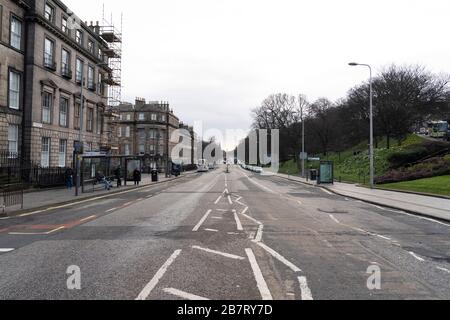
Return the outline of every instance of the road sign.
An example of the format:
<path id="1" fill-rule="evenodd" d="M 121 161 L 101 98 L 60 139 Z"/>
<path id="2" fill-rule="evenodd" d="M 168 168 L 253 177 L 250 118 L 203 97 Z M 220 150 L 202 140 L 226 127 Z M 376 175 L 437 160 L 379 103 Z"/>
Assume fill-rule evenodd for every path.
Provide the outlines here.
<path id="1" fill-rule="evenodd" d="M 300 155 L 300 160 L 307 160 L 308 158 L 308 153 L 304 152 L 306 153 L 301 152 Z"/>
<path id="2" fill-rule="evenodd" d="M 321 161 L 321 159 L 319 158 L 308 158 L 308 161 Z"/>

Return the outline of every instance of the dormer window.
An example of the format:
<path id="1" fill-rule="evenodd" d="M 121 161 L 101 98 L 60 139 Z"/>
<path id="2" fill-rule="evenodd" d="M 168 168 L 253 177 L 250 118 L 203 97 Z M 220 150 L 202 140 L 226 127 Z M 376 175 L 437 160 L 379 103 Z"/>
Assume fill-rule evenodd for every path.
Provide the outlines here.
<path id="1" fill-rule="evenodd" d="M 47 3 L 45 5 L 45 9 L 44 13 L 45 19 L 51 22 L 54 22 L 55 13 L 55 9 L 54 7 Z"/>

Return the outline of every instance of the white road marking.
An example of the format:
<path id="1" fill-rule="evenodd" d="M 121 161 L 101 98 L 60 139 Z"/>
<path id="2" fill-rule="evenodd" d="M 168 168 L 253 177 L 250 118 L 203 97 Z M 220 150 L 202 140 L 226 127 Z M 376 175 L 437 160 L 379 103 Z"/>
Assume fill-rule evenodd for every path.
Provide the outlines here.
<path id="1" fill-rule="evenodd" d="M 96 215 L 92 215 L 92 216 L 87 217 L 80 220 L 80 222 L 84 222 L 95 218 L 98 217 Z"/>
<path id="2" fill-rule="evenodd" d="M 442 267 L 437 267 L 438 270 L 446 272 L 450 274 L 450 270 Z"/>
<path id="3" fill-rule="evenodd" d="M 16 249 L 10 248 L 0 248 L 0 253 L 7 253 L 15 250 Z"/>
<path id="4" fill-rule="evenodd" d="M 303 203 L 302 202 L 298 200 L 297 202 L 301 205 L 303 205 Z"/>
<path id="5" fill-rule="evenodd" d="M 137 300 L 144 300 L 149 296 L 151 292 L 155 287 L 166 272 L 168 268 L 175 260 L 178 257 L 182 250 L 176 250 L 171 256 L 157 272 L 155 275 L 151 280 L 144 288 L 140 293 L 136 299 Z"/>
<path id="6" fill-rule="evenodd" d="M 25 217 L 36 214 L 44 212 L 44 210 L 37 210 L 39 211 L 35 211 L 31 213 L 28 213 L 24 214 L 18 216 L 20 217 Z"/>
<path id="7" fill-rule="evenodd" d="M 324 188 L 321 188 L 324 192 L 330 195 L 335 195 L 333 193 Z"/>
<path id="8" fill-rule="evenodd" d="M 240 220 L 237 214 L 236 210 L 233 210 L 234 218 L 236 222 L 238 232 L 239 231 L 243 231 L 243 228 Z"/>
<path id="9" fill-rule="evenodd" d="M 239 202 L 242 198 L 243 197 L 238 197 L 236 200 L 237 203 L 239 203 Z"/>
<path id="10" fill-rule="evenodd" d="M 240 204 L 240 205 L 245 207 L 246 205 L 238 200 L 234 201 L 239 204 Z"/>
<path id="11" fill-rule="evenodd" d="M 228 197 L 228 201 L 231 206 L 233 203 L 231 198 L 229 194 Z"/>
<path id="12" fill-rule="evenodd" d="M 182 291 L 177 289 L 171 288 L 167 288 L 163 289 L 163 291 L 169 294 L 188 300 L 201 301 L 205 301 L 209 300 L 209 299 Z"/>
<path id="13" fill-rule="evenodd" d="M 209 228 L 205 229 L 205 231 L 212 232 L 219 232 L 219 230 L 213 229 L 207 229 Z"/>
<path id="14" fill-rule="evenodd" d="M 64 225 L 63 227 L 62 225 L 61 227 L 57 228 L 45 233 L 47 235 L 54 233 L 61 230 L 65 229 Z"/>
<path id="15" fill-rule="evenodd" d="M 275 258 L 295 272 L 301 272 L 302 270 L 289 261 L 274 250 L 269 247 L 261 242 L 258 243 L 258 245 L 270 254 Z"/>
<path id="16" fill-rule="evenodd" d="M 239 233 L 235 232 L 229 232 L 226 234 L 231 235 L 239 235 Z"/>
<path id="17" fill-rule="evenodd" d="M 223 212 L 228 212 L 228 210 L 222 209 L 216 209 L 216 211 Z"/>
<path id="18" fill-rule="evenodd" d="M 223 193 L 224 194 L 229 194 L 229 190 L 227 189 L 225 189 Z"/>
<path id="19" fill-rule="evenodd" d="M 330 214 L 330 218 L 338 224 L 340 224 L 340 221 L 334 217 L 335 216 Z"/>
<path id="20" fill-rule="evenodd" d="M 407 213 L 407 212 L 395 210 L 388 209 L 386 210 L 391 211 L 393 212 L 403 214 L 412 217 L 417 218 L 423 220 L 425 220 L 449 227 L 450 227 L 450 224 L 444 223 L 438 220 L 437 220 L 430 218 L 420 216 Z"/>
<path id="21" fill-rule="evenodd" d="M 197 246 L 192 246 L 193 249 L 195 249 L 207 252 L 212 254 L 221 255 L 221 256 L 237 260 L 244 260 L 245 258 L 235 255 L 222 252 L 205 248 L 204 248 Z"/>
<path id="22" fill-rule="evenodd" d="M 426 260 L 422 258 L 417 255 L 413 252 L 409 252 L 409 254 L 419 261 L 422 262 L 423 262 L 425 261 Z"/>
<path id="23" fill-rule="evenodd" d="M 105 211 L 105 213 L 108 213 L 114 211 L 118 209 L 116 206 L 115 208 L 111 208 L 111 209 Z"/>
<path id="24" fill-rule="evenodd" d="M 252 249 L 249 248 L 245 249 L 245 250 L 249 260 L 256 282 L 262 298 L 262 300 L 273 300 L 272 296 L 258 264 L 257 263 L 255 256 L 252 250 Z"/>
<path id="25" fill-rule="evenodd" d="M 212 211 L 213 210 L 208 210 L 206 213 L 195 227 L 194 226 L 193 232 L 197 232 L 201 226 L 205 221 L 208 217 Z"/>
<path id="26" fill-rule="evenodd" d="M 220 201 L 222 197 L 222 195 L 220 195 L 216 201 L 213 203 L 217 205 Z"/>
<path id="27" fill-rule="evenodd" d="M 300 284 L 301 296 L 302 300 L 309 301 L 313 300 L 312 294 L 310 289 L 308 286 L 306 277 L 298 277 L 298 280 Z"/>
<path id="28" fill-rule="evenodd" d="M 215 217 L 211 217 L 213 218 L 211 219 L 222 220 L 224 219 L 222 217 L 218 217 L 214 216 Z"/>
<path id="29" fill-rule="evenodd" d="M 262 241 L 263 231 L 264 225 L 262 224 L 260 224 L 258 228 L 258 229 L 255 239 L 256 242 L 260 242 Z"/>
<path id="30" fill-rule="evenodd" d="M 376 236 L 382 239 L 386 240 L 391 241 L 392 239 L 388 237 L 376 234 L 375 236 Z"/>
<path id="31" fill-rule="evenodd" d="M 262 223 L 255 219 L 247 215 L 248 214 L 241 213 L 241 215 L 254 222 L 259 225 L 262 225 Z"/>
<path id="32" fill-rule="evenodd" d="M 246 213 L 249 209 L 249 207 L 246 207 L 241 213 L 242 215 L 246 214 Z"/>
<path id="33" fill-rule="evenodd" d="M 130 201 L 130 202 L 125 203 L 123 206 L 124 207 L 128 206 L 134 203 Z"/>

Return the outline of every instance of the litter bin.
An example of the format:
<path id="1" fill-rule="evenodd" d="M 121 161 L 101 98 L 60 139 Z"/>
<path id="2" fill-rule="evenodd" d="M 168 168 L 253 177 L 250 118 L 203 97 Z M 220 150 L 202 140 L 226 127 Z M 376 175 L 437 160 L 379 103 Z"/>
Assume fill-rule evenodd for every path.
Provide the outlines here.
<path id="1" fill-rule="evenodd" d="M 151 176 L 152 182 L 157 182 L 158 180 L 158 171 L 156 169 L 152 169 L 151 172 Z"/>
<path id="2" fill-rule="evenodd" d="M 313 181 L 317 181 L 318 177 L 318 173 L 317 170 L 313 169 L 311 170 L 310 171 L 310 180 Z"/>

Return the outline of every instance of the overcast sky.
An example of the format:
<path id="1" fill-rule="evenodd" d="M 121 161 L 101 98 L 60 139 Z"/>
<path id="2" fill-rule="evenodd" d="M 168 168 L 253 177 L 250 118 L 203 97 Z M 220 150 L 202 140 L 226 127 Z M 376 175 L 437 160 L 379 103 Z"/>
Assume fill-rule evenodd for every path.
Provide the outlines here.
<path id="1" fill-rule="evenodd" d="M 437 72 L 450 72 L 450 31 L 449 24 L 450 0 L 313 0 L 126 0 L 63 0 L 84 21 L 101 20 L 103 3 L 109 20 L 112 12 L 114 22 L 120 23 L 120 12 L 124 14 L 123 100 L 133 102 L 136 96 L 152 100 L 168 100 L 181 120 L 190 124 L 202 119 L 206 128 L 231 129 L 247 129 L 251 124 L 250 110 L 259 105 L 264 98 L 272 93 L 284 92 L 293 94 L 304 93 L 311 100 L 324 96 L 334 100 L 342 98 L 351 87 L 368 78 L 365 68 L 349 68 L 346 63 L 353 61 L 372 64 L 376 71 L 389 64 L 422 64 Z"/>

